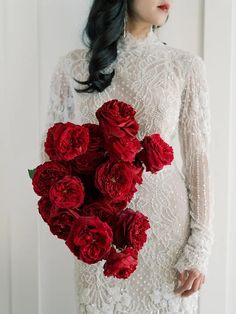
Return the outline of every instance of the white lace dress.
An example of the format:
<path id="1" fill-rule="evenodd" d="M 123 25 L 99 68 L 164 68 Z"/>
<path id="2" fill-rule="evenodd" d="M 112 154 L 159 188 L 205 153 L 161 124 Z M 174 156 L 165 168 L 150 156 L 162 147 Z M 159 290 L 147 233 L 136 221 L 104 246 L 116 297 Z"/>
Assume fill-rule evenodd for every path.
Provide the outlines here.
<path id="1" fill-rule="evenodd" d="M 152 29 L 144 39 L 138 39 L 129 32 L 126 38 L 121 37 L 118 42 L 118 58 L 105 71 L 115 68 L 115 75 L 110 86 L 100 93 L 99 92 L 77 94 L 73 87 L 84 87 L 74 82 L 73 77 L 82 80 L 87 79 L 88 61 L 85 54 L 87 48 L 71 50 L 60 58 L 52 76 L 48 117 L 45 129 L 57 121 L 71 121 L 78 124 L 91 122 L 98 123 L 94 113 L 106 101 L 115 98 L 132 104 L 136 111 L 136 118 L 141 127 L 137 136 L 140 140 L 147 134 L 160 133 L 163 139 L 171 145 L 178 134 L 183 163 L 182 170 L 178 169 L 175 161 L 156 174 L 143 171 L 143 184 L 136 186 L 138 190 L 128 206 L 140 211 L 149 217 L 151 228 L 147 230 L 148 240 L 140 251 L 137 269 L 128 279 L 118 279 L 103 276 L 103 260 L 96 264 L 86 264 L 74 257 L 74 271 L 77 314 L 96 314 L 127 313 L 131 314 L 178 313 L 198 313 L 199 291 L 188 297 L 182 297 L 174 293 L 177 282 L 177 269 L 181 271 L 195 267 L 206 275 L 214 235 L 212 226 L 213 210 L 209 165 L 210 115 L 208 103 L 208 90 L 205 65 L 202 58 L 189 52 L 169 46 L 161 41 Z M 48 157 L 42 152 L 43 161 Z"/>

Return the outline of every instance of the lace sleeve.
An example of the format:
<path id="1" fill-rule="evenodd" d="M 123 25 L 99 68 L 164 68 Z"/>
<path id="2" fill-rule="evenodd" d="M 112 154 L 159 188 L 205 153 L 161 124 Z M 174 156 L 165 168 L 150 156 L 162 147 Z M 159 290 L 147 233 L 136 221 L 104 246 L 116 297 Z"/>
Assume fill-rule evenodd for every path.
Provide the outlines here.
<path id="1" fill-rule="evenodd" d="M 66 56 L 61 56 L 53 71 L 50 84 L 49 105 L 47 110 L 47 114 L 46 121 L 41 139 L 40 155 L 41 163 L 50 160 L 44 150 L 44 142 L 46 138 L 48 128 L 57 122 L 63 122 L 68 120 L 73 119 L 74 113 L 74 103 L 71 88 L 69 81 L 69 77 L 65 69 L 66 61 Z"/>
<path id="2" fill-rule="evenodd" d="M 214 239 L 213 224 L 213 196 L 210 176 L 209 163 L 209 146 L 211 133 L 209 99 L 209 93 L 207 80 L 205 63 L 200 56 L 194 55 L 186 79 L 186 84 L 182 96 L 182 104 L 179 121 L 179 126 L 178 130 L 179 134 L 180 149 L 183 163 L 182 168 L 188 193 L 190 213 L 190 224 L 191 232 L 187 242 L 174 267 L 181 272 L 195 267 L 205 275 L 207 272 L 208 261 Z"/>

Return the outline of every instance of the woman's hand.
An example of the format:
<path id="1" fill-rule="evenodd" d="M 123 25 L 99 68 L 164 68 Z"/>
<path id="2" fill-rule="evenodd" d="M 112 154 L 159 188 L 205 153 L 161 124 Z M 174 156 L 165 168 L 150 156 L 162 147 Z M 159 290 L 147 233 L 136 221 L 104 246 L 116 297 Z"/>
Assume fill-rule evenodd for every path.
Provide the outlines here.
<path id="1" fill-rule="evenodd" d="M 188 296 L 199 290 L 204 283 L 205 281 L 205 275 L 196 269 L 193 269 L 189 270 L 185 270 L 185 271 L 181 273 L 178 270 L 177 273 L 178 278 L 181 282 L 181 285 L 177 288 L 175 289 L 175 293 L 181 294 L 181 296 Z"/>

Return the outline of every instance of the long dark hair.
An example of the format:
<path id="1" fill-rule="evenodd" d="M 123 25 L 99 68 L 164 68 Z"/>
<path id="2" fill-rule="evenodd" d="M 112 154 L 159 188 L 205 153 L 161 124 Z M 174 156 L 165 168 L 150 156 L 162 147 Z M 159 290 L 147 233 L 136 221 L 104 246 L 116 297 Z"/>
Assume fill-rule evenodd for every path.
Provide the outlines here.
<path id="1" fill-rule="evenodd" d="M 102 73 L 101 71 L 112 63 L 117 58 L 117 43 L 119 38 L 123 35 L 125 14 L 126 10 L 130 12 L 130 0 L 94 0 L 88 17 L 87 22 L 82 34 L 82 40 L 85 46 L 89 48 L 87 52 L 87 57 L 89 57 L 89 65 L 88 69 L 89 73 L 89 78 L 85 81 L 80 81 L 74 78 L 75 81 L 83 85 L 89 85 L 84 89 L 74 88 L 79 93 L 86 92 L 90 93 L 95 91 L 101 92 L 110 85 L 115 72 L 115 70 L 109 73 Z M 90 42 L 88 42 L 84 39 L 85 33 Z"/>

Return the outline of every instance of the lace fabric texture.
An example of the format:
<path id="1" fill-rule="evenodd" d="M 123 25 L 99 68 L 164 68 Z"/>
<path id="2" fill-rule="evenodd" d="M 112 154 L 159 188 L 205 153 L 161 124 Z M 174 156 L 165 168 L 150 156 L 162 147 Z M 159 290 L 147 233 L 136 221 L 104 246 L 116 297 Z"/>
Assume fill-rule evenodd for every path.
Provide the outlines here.
<path id="1" fill-rule="evenodd" d="M 126 38 L 121 37 L 118 42 L 118 58 L 103 72 L 109 72 L 115 68 L 115 75 L 110 86 L 100 93 L 77 93 L 74 88 L 85 88 L 72 79 L 86 80 L 88 75 L 87 49 L 75 49 L 60 57 L 52 76 L 47 120 L 42 138 L 41 154 L 42 162 L 48 160 L 48 156 L 44 153 L 44 143 L 47 129 L 56 122 L 70 121 L 79 124 L 91 122 L 98 123 L 94 113 L 105 101 L 114 98 L 130 103 L 136 110 L 136 118 L 140 125 L 138 136 L 140 140 L 147 134 L 158 133 L 170 144 L 178 134 L 183 164 L 180 172 L 175 162 L 155 174 L 144 172 L 142 185 L 136 186 L 138 190 L 129 204 L 130 208 L 141 211 L 148 216 L 151 226 L 147 233 L 148 237 L 144 246 L 139 252 L 139 263 L 135 272 L 127 279 L 122 280 L 103 276 L 104 260 L 92 265 L 85 264 L 74 257 L 76 303 L 78 314 L 89 313 L 93 314 L 128 313 L 137 314 L 154 313 L 198 313 L 199 290 L 186 299 L 174 293 L 174 289 L 177 285 L 177 272 L 196 268 L 206 275 L 214 237 L 212 225 L 213 219 L 213 196 L 209 165 L 210 124 L 209 93 L 206 76 L 206 68 L 202 58 L 189 52 L 165 45 L 151 29 L 145 38 L 139 39 L 128 33 Z"/>

